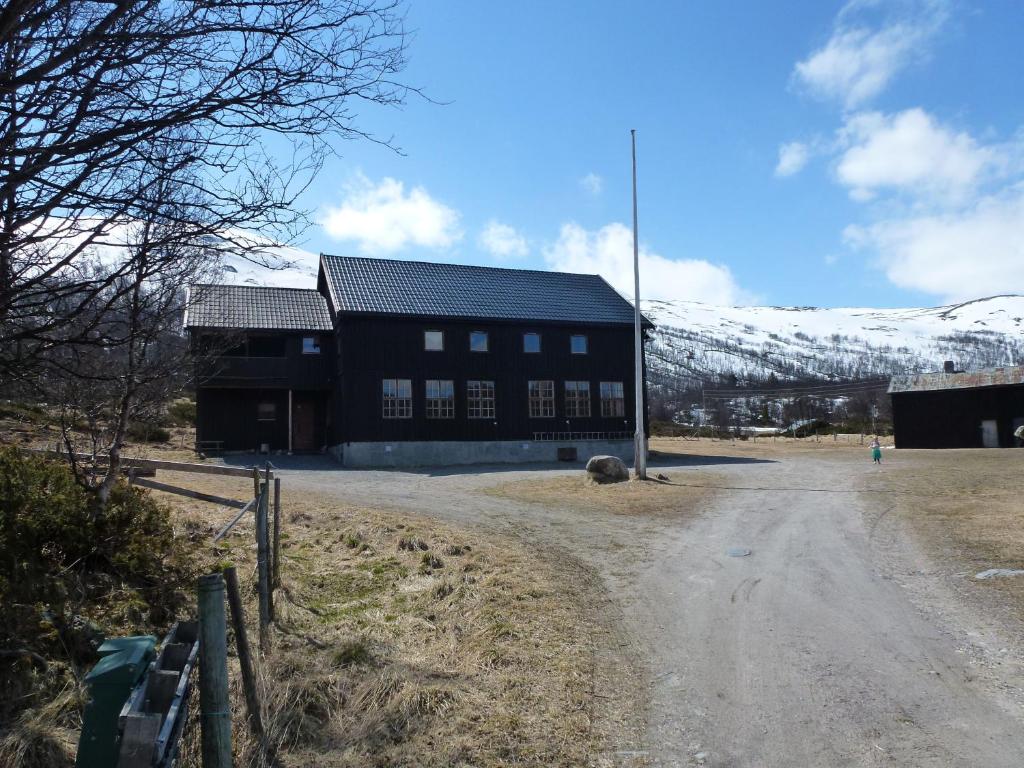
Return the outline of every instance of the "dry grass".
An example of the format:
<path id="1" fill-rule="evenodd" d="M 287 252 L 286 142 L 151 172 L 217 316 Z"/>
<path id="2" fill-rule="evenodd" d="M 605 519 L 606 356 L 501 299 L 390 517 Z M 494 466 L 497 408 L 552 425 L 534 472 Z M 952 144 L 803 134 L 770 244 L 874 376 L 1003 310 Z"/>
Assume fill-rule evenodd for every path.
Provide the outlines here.
<path id="1" fill-rule="evenodd" d="M 709 491 L 704 485 L 712 485 L 712 473 L 689 471 L 685 473 L 669 472 L 665 481 L 655 479 L 608 484 L 598 484 L 588 479 L 583 471 L 576 474 L 536 480 L 530 479 L 503 483 L 485 491 L 489 495 L 583 511 L 597 508 L 615 514 L 685 517 L 694 514 Z M 648 475 L 654 479 L 661 470 L 652 469 Z"/>
<path id="2" fill-rule="evenodd" d="M 612 744 L 632 743 L 638 733 L 640 705 L 635 673 L 622 658 L 618 641 L 589 604 L 600 589 L 594 576 L 570 561 L 554 566 L 517 542 L 487 537 L 419 518 L 345 506 L 314 495 L 292 491 L 283 483 L 284 537 L 282 560 L 283 589 L 277 592 L 278 625 L 272 650 L 261 666 L 269 727 L 283 766 L 556 766 L 611 765 Z M 179 531 L 203 547 L 232 513 L 210 505 L 161 494 L 177 508 Z M 251 521 L 244 522 L 209 557 L 209 564 L 228 561 L 237 565 L 244 585 L 251 585 L 254 560 Z M 250 480 L 158 472 L 161 481 L 239 498 L 252 494 Z M 234 691 L 238 765 L 261 765 L 260 750 L 245 734 L 241 691 Z M 255 621 L 255 595 L 246 594 L 249 625 Z M 183 767 L 197 766 L 195 747 L 186 751 Z"/>
<path id="3" fill-rule="evenodd" d="M 884 467 L 885 488 L 893 491 L 891 511 L 907 524 L 932 558 L 970 575 L 991 568 L 1024 569 L 1024 518 L 1022 511 L 1021 477 L 1024 472 L 1024 450 L 974 450 L 898 451 Z M 1024 610 L 1024 577 L 985 580 L 967 579 L 971 589 L 994 590 L 1011 599 L 1020 615 Z"/>

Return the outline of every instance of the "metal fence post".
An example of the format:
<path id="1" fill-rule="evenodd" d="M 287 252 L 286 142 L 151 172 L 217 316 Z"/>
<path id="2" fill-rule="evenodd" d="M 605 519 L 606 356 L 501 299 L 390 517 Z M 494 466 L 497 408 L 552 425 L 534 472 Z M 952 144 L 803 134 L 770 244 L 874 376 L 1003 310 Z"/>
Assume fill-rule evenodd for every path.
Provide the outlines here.
<path id="1" fill-rule="evenodd" d="M 225 605 L 224 600 L 224 582 L 221 574 L 211 574 L 200 577 L 198 583 L 198 603 L 200 646 L 200 708 L 202 768 L 232 768 L 231 719 L 227 662 Z"/>

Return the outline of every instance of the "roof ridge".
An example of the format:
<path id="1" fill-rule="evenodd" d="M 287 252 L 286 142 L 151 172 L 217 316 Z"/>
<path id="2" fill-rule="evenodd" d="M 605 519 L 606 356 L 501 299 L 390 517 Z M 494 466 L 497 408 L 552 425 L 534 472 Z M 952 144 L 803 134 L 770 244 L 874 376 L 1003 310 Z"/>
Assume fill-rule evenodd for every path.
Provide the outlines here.
<path id="1" fill-rule="evenodd" d="M 272 290 L 295 291 L 319 294 L 319 290 L 315 288 L 299 288 L 291 286 L 265 286 L 241 285 L 226 283 L 196 283 L 188 285 L 191 288 L 239 288 L 250 290 Z"/>
<path id="2" fill-rule="evenodd" d="M 518 267 L 504 267 L 488 265 L 460 264 L 448 262 L 438 262 L 419 259 L 397 259 L 381 257 L 349 256 L 334 254 L 321 253 L 321 258 L 334 259 L 370 261 L 384 263 L 417 264 L 450 267 L 458 267 L 470 269 L 489 270 L 503 272 L 516 272 L 534 274 L 583 276 L 601 278 L 597 273 L 573 272 L 558 270 L 522 268 Z"/>

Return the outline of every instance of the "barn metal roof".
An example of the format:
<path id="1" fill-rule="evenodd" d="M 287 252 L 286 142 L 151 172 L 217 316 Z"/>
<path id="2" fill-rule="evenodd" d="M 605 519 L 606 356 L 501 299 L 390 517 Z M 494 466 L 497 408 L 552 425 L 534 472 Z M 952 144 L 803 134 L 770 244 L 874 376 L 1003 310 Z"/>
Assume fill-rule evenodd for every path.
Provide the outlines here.
<path id="1" fill-rule="evenodd" d="M 1024 366 L 996 368 L 975 371 L 951 373 L 929 373 L 895 376 L 890 380 L 889 393 L 936 391 L 956 389 L 967 389 L 1024 384 Z"/>
<path id="2" fill-rule="evenodd" d="M 370 258 L 324 255 L 320 259 L 335 312 L 340 313 L 526 321 L 544 321 L 589 324 L 633 324 L 633 306 L 599 276 L 548 271 L 488 267 Z"/>
<path id="3" fill-rule="evenodd" d="M 214 328 L 264 330 L 305 330 L 332 331 L 333 326 L 325 297 L 315 290 L 288 288 L 224 285 L 219 284 L 202 284 L 192 286 L 185 328 Z"/>

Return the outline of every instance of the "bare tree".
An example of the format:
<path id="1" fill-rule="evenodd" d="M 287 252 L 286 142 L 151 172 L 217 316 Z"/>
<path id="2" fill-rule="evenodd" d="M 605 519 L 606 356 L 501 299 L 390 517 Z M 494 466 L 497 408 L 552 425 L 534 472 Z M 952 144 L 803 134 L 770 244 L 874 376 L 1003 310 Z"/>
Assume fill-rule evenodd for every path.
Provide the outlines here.
<path id="1" fill-rule="evenodd" d="M 400 10 L 392 0 L 143 0 L 136 2 L 88 2 L 84 0 L 9 0 L 0 14 L 0 385 L 31 374 L 37 364 L 52 360 L 58 347 L 88 344 L 102 348 L 107 314 L 139 289 L 139 273 L 157 273 L 171 261 L 160 256 L 177 247 L 195 247 L 202 242 L 259 260 L 262 240 L 246 234 L 256 232 L 285 243 L 305 221 L 292 203 L 338 139 L 371 138 L 356 123 L 361 105 L 398 105 L 409 91 L 394 79 L 404 66 L 405 37 Z M 176 166 L 164 169 L 195 193 L 172 225 L 153 209 L 154 155 Z M 153 249 L 128 247 L 124 230 L 154 219 L 163 221 Z"/>

